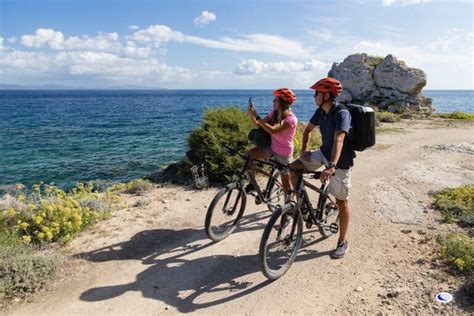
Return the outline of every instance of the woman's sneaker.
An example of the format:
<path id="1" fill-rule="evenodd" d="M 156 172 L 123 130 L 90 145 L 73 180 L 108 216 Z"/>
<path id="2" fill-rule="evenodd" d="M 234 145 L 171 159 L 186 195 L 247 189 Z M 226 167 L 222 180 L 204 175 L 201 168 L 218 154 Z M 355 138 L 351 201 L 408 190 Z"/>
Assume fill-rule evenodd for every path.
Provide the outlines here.
<path id="1" fill-rule="evenodd" d="M 342 258 L 347 252 L 349 248 L 348 243 L 345 239 L 344 241 L 339 241 L 336 248 L 331 254 L 331 258 L 336 259 Z"/>

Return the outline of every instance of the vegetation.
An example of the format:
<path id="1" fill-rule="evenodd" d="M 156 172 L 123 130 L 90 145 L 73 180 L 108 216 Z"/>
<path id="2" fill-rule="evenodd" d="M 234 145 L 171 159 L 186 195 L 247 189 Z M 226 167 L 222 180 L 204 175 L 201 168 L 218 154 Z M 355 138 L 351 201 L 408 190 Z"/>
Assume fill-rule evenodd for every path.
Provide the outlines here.
<path id="1" fill-rule="evenodd" d="M 376 114 L 376 120 L 379 122 L 392 123 L 400 121 L 400 116 L 396 114 L 390 112 L 384 111 L 377 111 Z"/>
<path id="2" fill-rule="evenodd" d="M 293 153 L 294 158 L 298 158 L 301 154 L 303 135 L 304 130 L 306 126 L 307 125 L 299 121 L 297 128 L 294 139 L 294 155 Z M 310 144 L 308 149 L 315 150 L 313 149 L 318 149 L 322 144 L 321 134 L 318 132 L 320 131 L 315 129 L 311 134 Z"/>
<path id="3" fill-rule="evenodd" d="M 442 213 L 444 221 L 449 222 L 456 220 L 468 224 L 474 224 L 474 206 L 473 202 L 474 192 L 474 185 L 465 185 L 455 188 L 446 188 L 436 193 L 432 193 L 432 195 L 435 199 L 434 204 L 435 208 L 439 210 Z"/>
<path id="4" fill-rule="evenodd" d="M 380 56 L 373 56 L 375 57 L 371 57 L 371 59 L 369 63 L 369 65 L 375 68 L 376 67 L 383 62 L 384 58 Z"/>
<path id="5" fill-rule="evenodd" d="M 110 187 L 109 191 L 114 192 L 122 192 L 130 194 L 140 195 L 144 195 L 148 190 L 149 192 L 152 188 L 153 190 L 153 185 L 150 181 L 142 179 L 136 179 L 126 183 L 117 183 Z"/>
<path id="6" fill-rule="evenodd" d="M 210 109 L 204 114 L 202 126 L 194 130 L 188 137 L 188 142 L 190 149 L 188 156 L 192 164 L 197 165 L 204 165 L 211 182 L 216 183 L 220 183 L 229 181 L 236 170 L 242 167 L 243 163 L 242 159 L 237 156 L 231 156 L 222 145 L 227 145 L 241 152 L 246 151 L 252 147 L 247 138 L 248 133 L 254 126 L 247 114 L 237 107 L 228 106 L 220 108 Z"/>
<path id="7" fill-rule="evenodd" d="M 474 296 L 474 240 L 470 228 L 474 223 L 474 207 L 473 203 L 474 189 L 474 185 L 466 185 L 454 188 L 446 188 L 436 193 L 431 193 L 435 200 L 433 206 L 442 213 L 444 221 L 451 222 L 455 220 L 463 224 L 463 227 L 467 229 L 467 233 L 452 232 L 445 235 L 439 235 L 436 240 L 440 246 L 440 257 L 448 262 L 453 269 L 466 277 L 463 291 L 469 296 Z"/>
<path id="8" fill-rule="evenodd" d="M 42 288 L 54 274 L 58 265 L 58 258 L 54 256 L 42 254 L 35 250 L 31 247 L 20 242 L 12 235 L 3 230 L 0 233 L 0 301 L 18 296 L 22 296 L 36 291 Z"/>
<path id="9" fill-rule="evenodd" d="M 460 111 L 454 111 L 456 112 L 438 114 L 437 116 L 442 118 L 449 119 L 461 120 L 474 121 L 474 114 L 472 114 Z"/>
<path id="10" fill-rule="evenodd" d="M 100 219 L 107 218 L 112 210 L 119 202 L 120 198 L 109 191 L 104 194 L 93 192 L 93 184 L 79 184 L 68 193 L 58 188 L 53 184 L 47 185 L 39 184 L 33 185 L 28 194 L 22 185 L 17 185 L 18 189 L 14 197 L 18 203 L 0 214 L 0 224 L 5 231 L 16 237 L 26 244 L 35 244 L 39 245 L 54 242 L 68 243 L 75 235 Z"/>

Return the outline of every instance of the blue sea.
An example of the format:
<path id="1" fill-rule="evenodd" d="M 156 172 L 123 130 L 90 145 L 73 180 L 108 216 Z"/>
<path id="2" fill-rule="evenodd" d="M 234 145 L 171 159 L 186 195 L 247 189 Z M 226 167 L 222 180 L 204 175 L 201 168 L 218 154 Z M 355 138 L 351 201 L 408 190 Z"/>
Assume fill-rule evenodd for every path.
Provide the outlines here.
<path id="1" fill-rule="evenodd" d="M 199 124 L 206 109 L 228 105 L 236 105 L 246 110 L 248 97 L 252 97 L 258 112 L 264 114 L 271 110 L 272 98 L 271 90 L 56 90 L 0 90 L 0 184 L 23 183 L 29 185 L 40 181 L 56 183 L 60 186 L 68 188 L 76 182 L 93 180 L 122 181 L 144 176 L 159 170 L 161 165 L 179 160 L 187 150 L 186 137 Z M 474 113 L 474 91 L 443 90 L 425 90 L 423 95 L 433 98 L 435 107 L 438 112 L 464 111 Z M 293 109 L 300 121 L 308 121 L 315 109 L 311 90 L 297 91 L 297 102 Z"/>

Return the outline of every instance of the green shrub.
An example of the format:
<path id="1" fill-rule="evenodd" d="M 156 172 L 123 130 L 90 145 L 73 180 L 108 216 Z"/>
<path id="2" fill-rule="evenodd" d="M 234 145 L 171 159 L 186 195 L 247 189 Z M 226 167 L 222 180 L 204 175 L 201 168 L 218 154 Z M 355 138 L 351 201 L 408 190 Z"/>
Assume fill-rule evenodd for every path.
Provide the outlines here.
<path id="1" fill-rule="evenodd" d="M 299 121 L 297 128 L 294 139 L 294 155 L 293 153 L 294 158 L 298 158 L 301 154 L 303 135 L 304 130 L 306 126 L 307 125 Z M 310 144 L 309 145 L 308 150 L 314 150 L 319 149 L 322 143 L 321 135 L 318 128 L 315 128 L 311 134 Z"/>
<path id="2" fill-rule="evenodd" d="M 130 194 L 141 195 L 142 195 L 148 191 L 149 191 L 154 188 L 153 187 L 152 183 L 146 180 L 140 179 L 136 179 L 127 183 L 125 188 L 125 192 Z"/>
<path id="3" fill-rule="evenodd" d="M 442 213 L 444 221 L 449 222 L 453 221 L 455 219 L 470 224 L 474 224 L 474 206 L 473 202 L 474 194 L 474 185 L 465 185 L 455 188 L 446 188 L 436 193 L 431 194 L 435 199 L 434 206 Z"/>
<path id="4" fill-rule="evenodd" d="M 5 298 L 9 299 L 18 296 L 24 296 L 25 294 L 35 292 L 44 286 L 53 277 L 58 265 L 58 258 L 37 253 L 34 249 L 19 242 L 14 236 L 9 234 L 3 230 L 0 234 L 0 299 Z"/>
<path id="5" fill-rule="evenodd" d="M 190 149 L 188 156 L 192 164 L 197 165 L 204 164 L 206 170 L 210 181 L 214 183 L 221 183 L 229 181 L 236 170 L 243 166 L 243 160 L 237 156 L 231 156 L 223 146 L 225 144 L 241 152 L 247 151 L 251 146 L 247 138 L 249 131 L 255 127 L 247 115 L 239 107 L 226 106 L 228 107 L 216 108 L 207 110 L 203 119 L 203 124 L 192 132 L 188 138 L 188 142 Z"/>
<path id="6" fill-rule="evenodd" d="M 384 58 L 379 56 L 373 56 L 369 62 L 369 65 L 375 68 L 376 67 L 383 62 Z"/>
<path id="7" fill-rule="evenodd" d="M 404 112 L 406 113 L 402 113 L 400 116 L 401 119 L 412 119 L 414 118 L 414 114 L 411 112 Z"/>
<path id="8" fill-rule="evenodd" d="M 441 245 L 440 255 L 441 257 L 451 263 L 453 267 L 458 271 L 470 275 L 474 275 L 474 239 L 470 237 L 465 233 L 450 233 L 444 236 L 437 236 L 437 242 Z"/>
<path id="9" fill-rule="evenodd" d="M 388 112 L 384 111 L 379 111 L 377 112 L 376 113 L 376 120 L 380 122 L 391 123 L 392 123 L 400 121 L 400 116 L 393 113 Z"/>
<path id="10" fill-rule="evenodd" d="M 472 114 L 460 111 L 454 111 L 456 112 L 438 114 L 438 118 L 439 117 L 447 119 L 463 120 L 474 121 L 474 114 Z"/>
<path id="11" fill-rule="evenodd" d="M 68 193 L 52 185 L 37 184 L 32 186 L 32 190 L 28 193 L 20 191 L 15 198 L 22 203 L 20 207 L 11 207 L 0 214 L 0 222 L 5 230 L 16 235 L 26 244 L 32 243 L 41 244 L 59 241 L 66 244 L 78 233 L 98 220 L 107 218 L 120 201 L 119 197 L 110 192 L 102 194 L 93 191 L 93 184 L 79 184 Z"/>

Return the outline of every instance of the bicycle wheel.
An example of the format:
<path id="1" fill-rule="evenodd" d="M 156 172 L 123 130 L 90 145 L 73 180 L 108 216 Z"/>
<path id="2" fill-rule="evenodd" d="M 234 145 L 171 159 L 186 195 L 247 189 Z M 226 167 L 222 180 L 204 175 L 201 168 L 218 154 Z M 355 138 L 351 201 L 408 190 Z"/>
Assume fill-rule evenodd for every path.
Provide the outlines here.
<path id="1" fill-rule="evenodd" d="M 324 238 L 327 238 L 335 234 L 339 231 L 339 211 L 338 206 L 328 202 L 326 198 L 323 204 L 323 208 L 322 221 L 319 226 L 319 231 Z"/>
<path id="2" fill-rule="evenodd" d="M 217 242 L 225 238 L 233 232 L 243 215 L 246 205 L 246 195 L 243 189 L 239 187 L 237 183 L 231 183 L 219 191 L 214 198 L 209 206 L 205 220 L 205 228 L 207 236 L 212 240 Z"/>
<path id="3" fill-rule="evenodd" d="M 260 256 L 263 274 L 270 280 L 276 280 L 286 273 L 295 259 L 302 242 L 302 237 L 303 223 L 302 218 L 297 210 L 292 209 L 282 213 L 282 208 L 278 207 L 271 217 L 264 230 L 260 245 Z"/>

